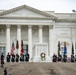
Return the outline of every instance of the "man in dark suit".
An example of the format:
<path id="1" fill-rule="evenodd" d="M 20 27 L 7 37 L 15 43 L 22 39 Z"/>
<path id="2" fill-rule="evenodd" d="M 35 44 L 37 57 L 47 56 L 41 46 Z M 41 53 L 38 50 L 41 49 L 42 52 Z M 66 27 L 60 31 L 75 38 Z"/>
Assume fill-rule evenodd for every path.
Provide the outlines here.
<path id="1" fill-rule="evenodd" d="M 4 75 L 7 75 L 7 67 L 5 67 L 4 71 Z"/>

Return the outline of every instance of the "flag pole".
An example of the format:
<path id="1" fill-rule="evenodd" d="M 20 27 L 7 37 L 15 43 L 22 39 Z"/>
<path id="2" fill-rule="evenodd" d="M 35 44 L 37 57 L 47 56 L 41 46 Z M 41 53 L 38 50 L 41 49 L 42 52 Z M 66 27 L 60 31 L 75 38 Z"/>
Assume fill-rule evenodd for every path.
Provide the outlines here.
<path id="1" fill-rule="evenodd" d="M 74 50 L 73 43 L 72 32 L 72 27 L 71 29 L 71 47 L 72 51 L 71 49 L 71 54 L 74 54 Z"/>
<path id="2" fill-rule="evenodd" d="M 71 30 L 71 55 L 72 53 L 72 42 L 73 44 L 72 39 L 72 27 Z"/>
<path id="3" fill-rule="evenodd" d="M 73 44 L 72 39 L 72 27 L 71 30 L 71 49 L 72 49 L 72 42 Z M 72 54 L 72 50 L 71 50 L 71 54 Z"/>
<path id="4" fill-rule="evenodd" d="M 16 42 L 16 46 L 17 52 L 16 52 L 18 55 L 18 50 L 19 46 L 18 39 Z"/>

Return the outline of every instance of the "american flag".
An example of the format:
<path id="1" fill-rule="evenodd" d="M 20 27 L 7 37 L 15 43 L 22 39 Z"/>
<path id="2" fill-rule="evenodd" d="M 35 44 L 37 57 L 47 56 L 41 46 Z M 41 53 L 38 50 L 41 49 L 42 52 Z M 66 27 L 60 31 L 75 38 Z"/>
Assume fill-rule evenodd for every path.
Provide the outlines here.
<path id="1" fill-rule="evenodd" d="M 11 55 L 12 55 L 15 49 L 14 45 L 14 41 L 12 44 L 11 51 Z"/>

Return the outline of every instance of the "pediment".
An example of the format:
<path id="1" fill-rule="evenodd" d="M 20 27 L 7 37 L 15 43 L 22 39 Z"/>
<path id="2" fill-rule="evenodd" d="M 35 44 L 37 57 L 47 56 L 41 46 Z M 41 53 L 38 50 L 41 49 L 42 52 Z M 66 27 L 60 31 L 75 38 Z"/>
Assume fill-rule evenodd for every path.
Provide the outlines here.
<path id="1" fill-rule="evenodd" d="M 27 5 L 23 5 L 9 10 L 4 11 L 0 13 L 0 16 L 5 17 L 54 17 L 52 18 L 56 17 L 52 15 L 44 12 L 36 9 L 28 6 Z"/>

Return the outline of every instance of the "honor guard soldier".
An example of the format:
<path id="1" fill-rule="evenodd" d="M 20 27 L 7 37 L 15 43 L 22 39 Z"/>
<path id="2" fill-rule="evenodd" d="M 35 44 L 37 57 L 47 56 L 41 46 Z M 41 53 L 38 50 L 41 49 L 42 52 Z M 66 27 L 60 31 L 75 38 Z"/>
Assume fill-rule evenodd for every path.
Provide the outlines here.
<path id="1" fill-rule="evenodd" d="M 15 62 L 15 56 L 16 55 L 12 54 L 11 62 Z"/>
<path id="2" fill-rule="evenodd" d="M 4 56 L 2 52 L 1 59 L 1 67 L 3 67 L 4 61 Z"/>
<path id="3" fill-rule="evenodd" d="M 28 62 L 29 60 L 29 56 L 28 51 L 25 55 L 25 61 Z"/>
<path id="4" fill-rule="evenodd" d="M 56 62 L 57 61 L 57 57 L 54 53 L 53 58 L 53 62 Z"/>
<path id="5" fill-rule="evenodd" d="M 58 62 L 61 62 L 62 60 L 62 56 L 60 54 L 58 57 Z"/>
<path id="6" fill-rule="evenodd" d="M 10 62 L 10 57 L 9 52 L 7 56 L 6 59 L 7 57 L 7 62 Z"/>
<path id="7" fill-rule="evenodd" d="M 65 54 L 63 57 L 63 62 L 66 62 L 67 60 L 67 56 Z"/>
<path id="8" fill-rule="evenodd" d="M 21 54 L 20 59 L 21 63 L 23 61 L 24 63 L 24 54 Z"/>
<path id="9" fill-rule="evenodd" d="M 74 62 L 74 55 L 72 53 L 71 58 L 71 62 Z"/>
<path id="10" fill-rule="evenodd" d="M 19 56 L 20 55 L 16 54 L 16 62 L 19 62 Z"/>

